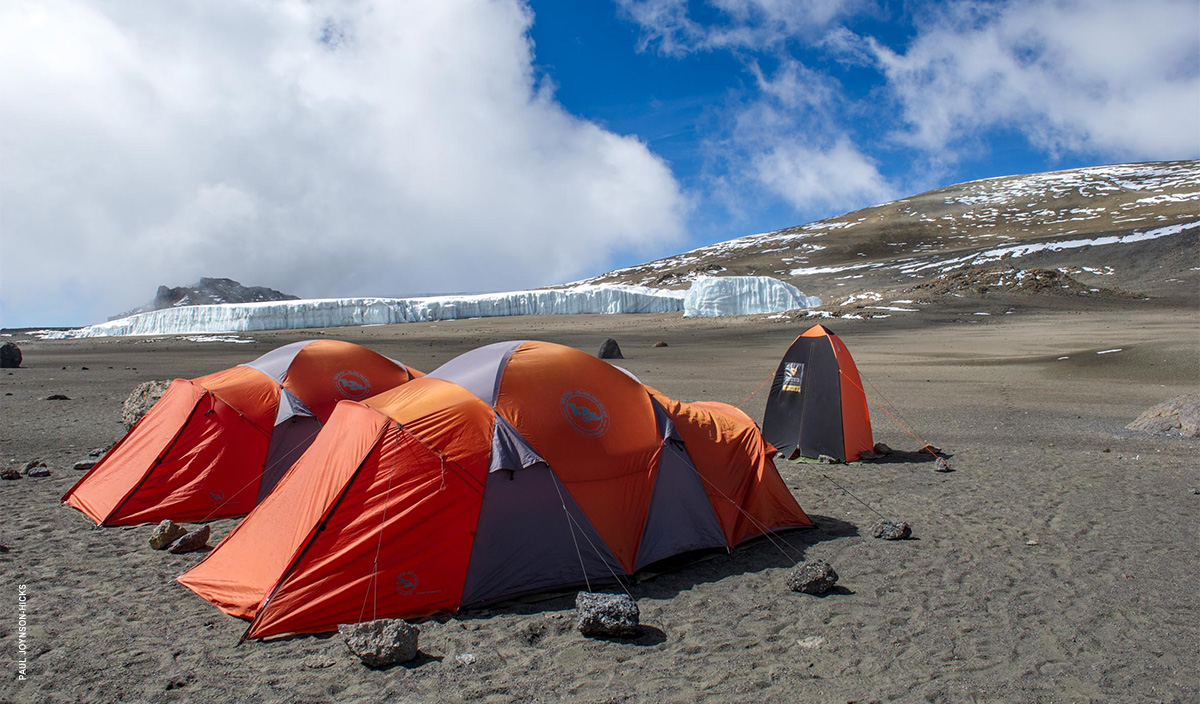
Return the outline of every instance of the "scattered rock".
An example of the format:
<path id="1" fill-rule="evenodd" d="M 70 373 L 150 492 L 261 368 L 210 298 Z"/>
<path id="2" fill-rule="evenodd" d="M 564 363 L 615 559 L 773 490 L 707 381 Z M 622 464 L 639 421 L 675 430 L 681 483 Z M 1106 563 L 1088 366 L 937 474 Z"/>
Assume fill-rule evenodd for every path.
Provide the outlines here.
<path id="1" fill-rule="evenodd" d="M 1200 438 L 1200 393 L 1180 396 L 1148 409 L 1136 420 L 1126 426 L 1127 429 L 1160 436 Z"/>
<path id="2" fill-rule="evenodd" d="M 111 444 L 109 447 L 103 448 L 95 448 L 89 451 L 89 457 L 100 457 L 106 453 L 111 448 Z"/>
<path id="3" fill-rule="evenodd" d="M 792 591 L 813 594 L 823 594 L 830 590 L 837 582 L 838 576 L 830 564 L 822 560 L 812 560 L 800 564 L 790 573 L 787 579 L 787 585 Z"/>
<path id="4" fill-rule="evenodd" d="M 156 380 L 142 383 L 135 387 L 123 403 L 122 410 L 122 423 L 128 432 L 137 422 L 161 397 L 170 385 L 170 381 L 160 381 Z"/>
<path id="5" fill-rule="evenodd" d="M 0 479 L 9 480 L 16 480 L 22 478 L 22 474 L 15 469 L 10 468 L 0 471 Z"/>
<path id="6" fill-rule="evenodd" d="M 1194 495 L 1200 495 L 1200 489 L 1192 489 L 1191 492 Z"/>
<path id="7" fill-rule="evenodd" d="M 943 458 L 939 456 L 936 459 L 934 471 L 944 473 L 953 471 L 948 462 Z"/>
<path id="8" fill-rule="evenodd" d="M 162 550 L 167 548 L 186 535 L 188 531 L 184 526 L 176 524 L 170 520 L 165 520 L 159 524 L 155 528 L 149 539 L 149 543 L 152 548 L 156 550 Z"/>
<path id="9" fill-rule="evenodd" d="M 0 348 L 0 368 L 20 368 L 23 358 L 20 348 L 15 343 L 9 342 L 5 342 Z"/>
<path id="10" fill-rule="evenodd" d="M 45 463 L 39 460 L 35 460 L 25 465 L 24 474 L 29 477 L 43 477 L 50 476 L 51 472 Z"/>
<path id="11" fill-rule="evenodd" d="M 917 451 L 924 453 L 928 453 L 941 458 L 944 454 L 942 449 L 938 447 L 931 444 L 926 444 Z"/>
<path id="12" fill-rule="evenodd" d="M 477 657 L 471 653 L 463 653 L 455 656 L 455 660 L 459 663 L 465 665 L 469 665 L 473 664 L 477 661 Z"/>
<path id="13" fill-rule="evenodd" d="M 894 451 L 889 446 L 881 442 L 877 442 L 874 446 L 873 450 L 876 455 L 883 456 L 891 454 Z"/>
<path id="14" fill-rule="evenodd" d="M 305 668 L 314 669 L 321 669 L 331 667 L 337 663 L 331 656 L 324 654 L 319 655 L 311 655 L 304 659 L 302 663 Z"/>
<path id="15" fill-rule="evenodd" d="M 581 591 L 576 597 L 577 629 L 584 635 L 590 637 L 633 637 L 640 634 L 640 613 L 636 603 L 628 594 L 606 594 Z"/>
<path id="16" fill-rule="evenodd" d="M 82 460 L 75 463 L 72 467 L 74 470 L 85 471 L 92 469 L 99 461 L 90 458 L 89 460 Z"/>
<path id="17" fill-rule="evenodd" d="M 211 527 L 206 524 L 197 530 L 186 534 L 171 543 L 168 549 L 170 553 L 179 554 L 194 552 L 202 549 L 206 546 L 211 533 Z"/>
<path id="18" fill-rule="evenodd" d="M 48 400 L 71 400 L 70 397 L 63 394 L 53 394 L 45 398 Z"/>
<path id="19" fill-rule="evenodd" d="M 614 339 L 610 338 L 604 341 L 601 346 L 597 356 L 601 359 L 624 359 L 617 342 Z"/>
<path id="20" fill-rule="evenodd" d="M 662 348 L 667 347 L 669 346 L 667 342 L 663 341 L 658 341 L 653 344 L 653 347 L 658 348 Z"/>
<path id="21" fill-rule="evenodd" d="M 338 629 L 345 640 L 348 649 L 370 667 L 379 668 L 409 661 L 417 656 L 419 629 L 399 619 L 381 619 L 363 623 L 338 625 Z"/>
<path id="22" fill-rule="evenodd" d="M 826 454 L 820 454 L 817 459 L 818 463 L 825 464 L 842 464 L 841 460 Z"/>
<path id="23" fill-rule="evenodd" d="M 872 527 L 872 535 L 876 538 L 887 540 L 902 540 L 911 537 L 912 533 L 911 528 L 907 522 L 898 522 L 887 520 L 878 520 Z"/>
<path id="24" fill-rule="evenodd" d="M 1026 546 L 1037 546 L 1040 544 L 1039 541 L 1031 539 L 1032 540 L 1027 540 L 1025 543 Z"/>

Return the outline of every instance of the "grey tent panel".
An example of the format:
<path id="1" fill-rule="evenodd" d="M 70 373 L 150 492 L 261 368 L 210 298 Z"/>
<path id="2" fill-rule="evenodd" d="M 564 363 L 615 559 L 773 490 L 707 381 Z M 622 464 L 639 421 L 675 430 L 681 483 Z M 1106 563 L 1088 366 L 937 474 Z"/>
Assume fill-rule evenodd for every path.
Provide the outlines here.
<path id="1" fill-rule="evenodd" d="M 253 368 L 282 383 L 295 356 L 303 348 L 314 340 L 305 340 L 282 346 L 269 352 L 250 362 L 239 366 L 247 366 Z"/>
<path id="2" fill-rule="evenodd" d="M 320 422 L 310 415 L 295 415 L 275 426 L 268 449 L 257 499 L 258 504 L 267 496 L 295 462 L 309 447 L 322 427 Z"/>
<path id="3" fill-rule="evenodd" d="M 664 439 L 663 450 L 636 563 L 637 570 L 659 560 L 694 550 L 718 547 L 728 549 L 725 536 L 698 472 L 672 422 L 658 403 L 653 402 L 656 417 Z"/>
<path id="4" fill-rule="evenodd" d="M 288 390 L 281 388 L 278 411 L 269 445 L 257 499 L 259 503 L 268 495 L 286 472 L 311 444 L 322 426 L 315 416 L 298 397 Z"/>
<path id="5" fill-rule="evenodd" d="M 540 464 L 515 472 L 495 471 L 489 473 L 462 598 L 463 607 L 470 607 L 502 599 L 593 582 L 612 582 L 623 570 L 582 511 L 548 466 Z"/>
<path id="6" fill-rule="evenodd" d="M 539 463 L 547 464 L 544 460 L 515 428 L 510 423 L 497 413 L 495 417 L 495 423 L 492 448 L 492 456 L 489 472 L 523 469 Z"/>
<path id="7" fill-rule="evenodd" d="M 512 354 L 525 341 L 507 341 L 484 346 L 462 354 L 439 367 L 428 375 L 431 378 L 438 378 L 453 382 L 469 390 L 489 405 L 495 405 L 502 372 Z"/>

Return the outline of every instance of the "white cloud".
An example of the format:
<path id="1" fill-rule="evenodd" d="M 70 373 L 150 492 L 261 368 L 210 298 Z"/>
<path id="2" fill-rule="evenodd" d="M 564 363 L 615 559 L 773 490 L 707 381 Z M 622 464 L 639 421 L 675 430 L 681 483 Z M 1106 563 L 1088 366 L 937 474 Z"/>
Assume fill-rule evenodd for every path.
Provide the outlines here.
<path id="1" fill-rule="evenodd" d="M 90 322 L 150 298 L 157 284 L 181 285 L 203 276 L 226 276 L 304 296 L 378 295 L 523 287 L 572 279 L 603 268 L 618 251 L 641 251 L 681 237 L 687 204 L 668 166 L 636 139 L 619 136 L 567 114 L 532 67 L 531 12 L 517 0 L 359 3 L 257 2 L 124 3 L 16 0 L 0 5 L 0 233 L 3 239 L 0 326 Z"/>
<path id="2" fill-rule="evenodd" d="M 874 51 L 909 126 L 903 138 L 923 149 L 934 151 L 992 129 L 1019 130 L 1035 145 L 1053 155 L 1068 152 L 1138 159 L 1196 157 L 1200 152 L 1200 16 L 1193 0 L 1028 0 L 995 4 L 957 3 L 934 17 L 902 54 L 875 43 Z"/>
<path id="3" fill-rule="evenodd" d="M 669 55 L 680 55 L 695 51 L 744 48 L 761 50 L 795 37 L 819 41 L 829 28 L 844 17 L 870 10 L 874 4 L 871 0 L 706 0 L 707 9 L 721 17 L 719 22 L 704 22 L 694 19 L 687 0 L 616 0 L 622 11 L 641 28 L 643 49 L 654 44 L 660 52 Z"/>
<path id="4" fill-rule="evenodd" d="M 843 137 L 832 145 L 822 146 L 796 142 L 775 144 L 769 151 L 757 155 L 753 162 L 757 178 L 765 185 L 799 211 L 838 209 L 877 204 L 893 198 L 894 190 L 879 172 L 876 163 L 857 149 L 848 139 Z"/>

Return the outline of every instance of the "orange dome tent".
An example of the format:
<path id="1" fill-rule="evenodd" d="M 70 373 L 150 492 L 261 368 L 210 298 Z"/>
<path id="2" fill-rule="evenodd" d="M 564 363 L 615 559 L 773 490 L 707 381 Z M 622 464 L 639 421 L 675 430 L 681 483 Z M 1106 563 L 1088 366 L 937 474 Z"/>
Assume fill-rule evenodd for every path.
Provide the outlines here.
<path id="1" fill-rule="evenodd" d="M 63 497 L 63 502 L 80 510 L 99 525 L 129 525 L 170 519 L 176 521 L 203 521 L 245 515 L 268 494 L 290 466 L 309 445 L 340 399 L 363 399 L 421 376 L 420 372 L 360 346 L 336 340 L 301 341 L 278 348 L 249 363 L 190 380 L 177 379 L 127 435 Z"/>
<path id="2" fill-rule="evenodd" d="M 813 525 L 786 488 L 770 459 L 773 453 L 750 418 L 726 404 L 683 404 L 661 396 L 618 368 L 577 350 L 548 343 L 527 341 L 494 344 L 464 354 L 423 378 L 360 403 L 341 402 L 318 438 L 264 501 L 201 562 L 178 580 L 231 615 L 253 620 L 244 638 L 335 630 L 337 625 L 384 617 L 412 618 L 595 581 L 613 582 L 667 557 L 702 548 L 728 548 L 765 531 Z"/>
<path id="3" fill-rule="evenodd" d="M 866 398 L 858 370 L 845 344 L 832 332 L 819 323 L 797 337 L 785 354 L 773 379 L 764 414 L 762 429 L 764 437 L 790 460 L 801 456 L 815 458 L 823 454 L 845 462 L 858 460 L 862 451 L 873 449 L 872 431 Z"/>

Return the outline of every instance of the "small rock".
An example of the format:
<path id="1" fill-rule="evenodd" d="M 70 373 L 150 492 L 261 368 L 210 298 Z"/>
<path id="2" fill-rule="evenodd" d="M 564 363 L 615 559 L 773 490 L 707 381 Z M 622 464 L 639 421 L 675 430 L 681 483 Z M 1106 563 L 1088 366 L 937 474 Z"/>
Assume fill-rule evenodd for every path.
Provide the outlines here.
<path id="1" fill-rule="evenodd" d="M 26 466 L 24 473 L 29 477 L 46 477 L 52 475 L 45 462 L 36 462 Z"/>
<path id="2" fill-rule="evenodd" d="M 27 462 L 22 471 L 26 473 L 31 469 L 38 466 L 45 466 L 45 462 L 39 459 L 34 459 Z"/>
<path id="3" fill-rule="evenodd" d="M 477 659 L 475 655 L 471 653 L 464 653 L 456 655 L 455 660 L 459 663 L 465 665 L 470 665 L 475 663 Z"/>
<path id="4" fill-rule="evenodd" d="M 934 471 L 944 473 L 953 471 L 949 464 L 945 459 L 941 457 L 937 457 L 935 463 Z"/>
<path id="5" fill-rule="evenodd" d="M 817 459 L 818 462 L 822 464 L 841 464 L 841 460 L 826 454 L 820 454 Z"/>
<path id="6" fill-rule="evenodd" d="M 876 455 L 882 456 L 891 454 L 893 451 L 889 446 L 881 442 L 877 442 L 874 446 L 873 450 Z"/>
<path id="7" fill-rule="evenodd" d="M 1039 541 L 1030 539 L 1032 540 L 1027 540 L 1025 543 L 1026 546 L 1037 546 L 1040 544 Z"/>
<path id="8" fill-rule="evenodd" d="M 1191 490 L 1191 493 L 1194 495 L 1200 495 L 1200 489 L 1195 489 L 1195 488 Z"/>
<path id="9" fill-rule="evenodd" d="M 633 637 L 640 634 L 640 613 L 636 602 L 628 594 L 606 594 L 581 591 L 577 595 L 576 603 L 577 619 L 577 629 L 584 635 L 590 637 Z"/>
<path id="10" fill-rule="evenodd" d="M 0 348 L 0 368 L 20 368 L 23 358 L 20 348 L 15 343 L 9 342 L 5 342 Z"/>
<path id="11" fill-rule="evenodd" d="M 859 454 L 859 461 L 867 461 L 877 459 L 879 456 L 874 452 L 870 450 L 862 450 Z"/>
<path id="12" fill-rule="evenodd" d="M 911 527 L 905 522 L 898 522 L 887 520 L 878 520 L 872 527 L 872 533 L 873 537 L 886 540 L 900 540 L 909 538 L 912 534 Z"/>
<path id="13" fill-rule="evenodd" d="M 155 528 L 149 539 L 149 543 L 152 548 L 156 550 L 161 550 L 165 549 L 187 534 L 187 530 L 184 526 L 176 524 L 170 520 L 164 520 Z"/>
<path id="14" fill-rule="evenodd" d="M 9 468 L 2 471 L 0 471 L 0 479 L 9 480 L 16 480 L 22 478 L 22 475 L 18 470 Z"/>
<path id="15" fill-rule="evenodd" d="M 338 629 L 345 640 L 348 649 L 370 667 L 378 668 L 409 661 L 417 656 L 419 629 L 399 619 L 381 619 L 364 623 L 339 625 Z"/>
<path id="16" fill-rule="evenodd" d="M 111 445 L 108 447 L 95 448 L 88 452 L 90 457 L 100 457 L 106 453 L 111 447 Z"/>
<path id="17" fill-rule="evenodd" d="M 919 452 L 929 453 L 939 457 L 943 455 L 943 450 L 940 448 L 931 444 L 926 444 L 921 448 L 920 448 Z"/>
<path id="18" fill-rule="evenodd" d="M 210 526 L 206 524 L 197 530 L 186 534 L 171 543 L 168 549 L 170 553 L 179 554 L 189 553 L 197 551 L 207 546 L 207 542 L 211 534 L 211 530 Z"/>
<path id="19" fill-rule="evenodd" d="M 667 342 L 663 341 L 658 341 L 653 344 L 653 347 L 658 348 L 664 348 L 669 346 Z"/>
<path id="20" fill-rule="evenodd" d="M 614 339 L 610 338 L 604 341 L 601 346 L 597 356 L 601 359 L 624 359 L 617 342 Z"/>
<path id="21" fill-rule="evenodd" d="M 811 560 L 798 565 L 789 575 L 787 579 L 787 585 L 792 591 L 818 595 L 826 592 L 836 584 L 838 577 L 832 566 L 822 560 Z"/>
<path id="22" fill-rule="evenodd" d="M 99 461 L 90 459 L 88 460 L 82 460 L 75 463 L 72 467 L 74 470 L 85 471 L 92 469 Z"/>
<path id="23" fill-rule="evenodd" d="M 337 663 L 331 656 L 322 654 L 323 655 L 311 655 L 304 659 L 302 663 L 305 668 L 314 669 L 321 669 L 331 667 Z"/>
<path id="24" fill-rule="evenodd" d="M 63 394 L 53 394 L 45 398 L 48 400 L 71 400 L 70 397 Z"/>

